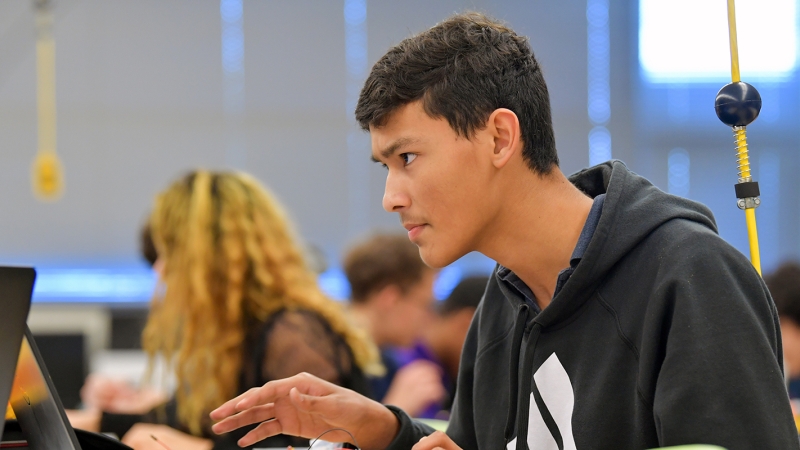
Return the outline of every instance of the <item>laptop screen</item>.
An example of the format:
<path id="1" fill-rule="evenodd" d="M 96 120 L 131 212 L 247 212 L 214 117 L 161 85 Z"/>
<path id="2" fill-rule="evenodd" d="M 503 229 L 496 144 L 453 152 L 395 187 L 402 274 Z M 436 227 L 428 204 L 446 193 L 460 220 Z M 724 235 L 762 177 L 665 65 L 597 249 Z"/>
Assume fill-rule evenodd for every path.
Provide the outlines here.
<path id="1" fill-rule="evenodd" d="M 0 308 L 3 312 L 3 323 L 0 327 L 0 403 L 4 408 L 8 403 L 27 319 L 35 277 L 35 272 L 33 268 L 5 267 L 0 266 Z M 0 417 L 0 431 L 4 428 L 6 413 Z"/>
<path id="2" fill-rule="evenodd" d="M 10 402 L 23 433 L 28 443 L 28 448 L 35 450 L 53 449 L 80 450 L 80 446 L 74 431 L 69 423 L 51 380 L 30 332 L 26 327 L 10 397 Z"/>
<path id="3" fill-rule="evenodd" d="M 36 273 L 32 268 L 0 267 L 0 304 L 3 315 L 0 331 L 0 405 L 10 404 L 27 442 L 28 448 L 35 450 L 53 449 L 80 450 L 75 433 L 68 421 L 29 329 L 26 325 Z M 0 432 L 5 428 L 5 413 L 0 422 Z"/>

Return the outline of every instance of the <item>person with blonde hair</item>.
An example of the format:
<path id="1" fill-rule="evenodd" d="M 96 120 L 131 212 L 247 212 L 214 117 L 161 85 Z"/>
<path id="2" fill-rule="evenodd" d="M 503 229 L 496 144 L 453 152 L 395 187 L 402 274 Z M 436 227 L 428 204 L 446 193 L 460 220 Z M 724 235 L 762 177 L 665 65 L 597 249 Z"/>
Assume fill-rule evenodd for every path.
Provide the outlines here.
<path id="1" fill-rule="evenodd" d="M 125 443 L 136 448 L 160 448 L 160 442 L 172 448 L 236 448 L 236 438 L 244 433 L 213 439 L 207 414 L 217 405 L 226 399 L 272 380 L 306 372 L 357 392 L 368 393 L 365 373 L 378 373 L 381 369 L 377 349 L 364 332 L 349 323 L 340 305 L 323 294 L 306 262 L 281 206 L 253 177 L 239 173 L 201 171 L 193 172 L 175 182 L 157 197 L 150 220 L 150 226 L 159 261 L 160 281 L 143 334 L 143 346 L 152 363 L 155 357 L 163 357 L 174 371 L 178 385 L 173 400 L 144 415 L 129 417 L 104 413 L 99 429 L 110 432 L 106 424 L 139 422 L 127 431 L 118 431 Z M 299 445 L 287 436 L 280 436 L 268 446 Z"/>

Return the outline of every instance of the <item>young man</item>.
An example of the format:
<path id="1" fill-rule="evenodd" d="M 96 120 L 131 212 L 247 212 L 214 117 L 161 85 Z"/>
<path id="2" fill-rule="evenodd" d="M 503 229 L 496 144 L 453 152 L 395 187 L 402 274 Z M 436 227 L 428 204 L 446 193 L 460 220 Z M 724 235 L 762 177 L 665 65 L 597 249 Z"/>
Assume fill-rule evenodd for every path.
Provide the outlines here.
<path id="1" fill-rule="evenodd" d="M 243 445 L 280 432 L 311 437 L 335 427 L 349 430 L 362 448 L 467 449 L 638 449 L 697 443 L 717 444 L 729 449 L 800 448 L 783 382 L 778 314 L 761 279 L 744 256 L 719 238 L 711 212 L 702 205 L 663 193 L 619 162 L 608 162 L 566 178 L 558 168 L 546 85 L 526 39 L 483 15 L 457 15 L 395 46 L 374 66 L 362 92 L 355 116 L 371 135 L 373 157 L 388 168 L 383 207 L 398 214 L 426 264 L 441 268 L 470 251 L 479 251 L 498 263 L 464 345 L 456 398 L 447 434 L 435 433 L 402 414 L 305 375 L 272 382 L 232 400 L 211 413 L 219 433 L 251 423 L 263 422 L 240 442 Z M 326 440 L 351 439 L 341 432 L 326 435 Z"/>
<path id="2" fill-rule="evenodd" d="M 417 363 L 401 369 L 392 352 L 392 348 L 409 348 L 422 336 L 423 332 L 433 319 L 434 294 L 433 287 L 436 271 L 425 265 L 420 256 L 418 248 L 403 234 L 376 233 L 350 247 L 344 258 L 343 268 L 351 288 L 351 314 L 358 323 L 367 330 L 381 350 L 382 361 L 388 372 L 384 377 L 370 379 L 373 398 L 399 407 L 412 416 L 417 416 L 430 402 L 438 402 L 447 394 L 441 382 L 439 369 L 435 364 L 428 362 Z"/>

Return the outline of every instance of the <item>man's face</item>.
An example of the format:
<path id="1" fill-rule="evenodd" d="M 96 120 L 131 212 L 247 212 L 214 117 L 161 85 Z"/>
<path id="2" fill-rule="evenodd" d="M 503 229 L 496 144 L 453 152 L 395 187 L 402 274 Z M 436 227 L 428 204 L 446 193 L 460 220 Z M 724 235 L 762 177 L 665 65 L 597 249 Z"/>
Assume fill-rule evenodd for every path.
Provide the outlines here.
<path id="1" fill-rule="evenodd" d="M 387 211 L 399 213 L 402 224 L 408 231 L 410 240 L 416 244 L 425 263 L 436 268 L 446 266 L 478 246 L 500 203 L 492 182 L 495 171 L 490 159 L 494 146 L 491 137 L 479 131 L 469 139 L 458 136 L 445 119 L 435 119 L 428 116 L 419 101 L 405 105 L 391 114 L 384 126 L 370 128 L 373 158 L 388 168 L 383 205 Z"/>

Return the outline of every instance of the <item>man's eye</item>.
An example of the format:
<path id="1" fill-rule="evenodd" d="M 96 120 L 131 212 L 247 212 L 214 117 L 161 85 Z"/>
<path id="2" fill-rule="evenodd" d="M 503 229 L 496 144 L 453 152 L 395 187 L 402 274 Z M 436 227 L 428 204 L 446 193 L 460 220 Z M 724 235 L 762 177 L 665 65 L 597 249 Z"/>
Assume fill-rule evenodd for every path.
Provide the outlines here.
<path id="1" fill-rule="evenodd" d="M 405 165 L 409 164 L 415 159 L 417 155 L 410 153 L 404 153 L 399 156 L 403 159 Z"/>

